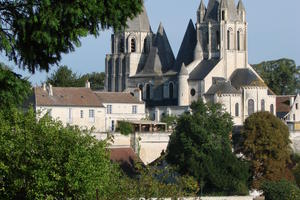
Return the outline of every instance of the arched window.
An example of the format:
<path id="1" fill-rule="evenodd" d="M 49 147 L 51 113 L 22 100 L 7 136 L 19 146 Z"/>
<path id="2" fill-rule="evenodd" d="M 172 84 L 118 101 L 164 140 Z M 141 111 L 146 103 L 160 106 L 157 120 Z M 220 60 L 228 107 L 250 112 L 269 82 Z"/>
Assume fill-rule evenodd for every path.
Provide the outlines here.
<path id="1" fill-rule="evenodd" d="M 172 99 L 174 98 L 174 92 L 173 89 L 174 91 L 174 86 L 172 82 L 170 82 L 169 85 L 169 98 Z"/>
<path id="2" fill-rule="evenodd" d="M 228 30 L 227 33 L 227 49 L 230 50 L 230 41 L 231 43 L 230 38 L 230 33 L 231 35 L 230 30 Z"/>
<path id="3" fill-rule="evenodd" d="M 148 38 L 145 38 L 144 41 L 144 53 L 147 53 L 145 54 L 149 53 L 149 44 L 148 40 L 149 42 Z"/>
<path id="4" fill-rule="evenodd" d="M 118 92 L 119 92 L 119 76 L 120 70 L 119 72 L 120 67 L 119 69 L 120 65 L 119 64 L 120 60 L 118 58 L 115 62 L 115 91 Z"/>
<path id="5" fill-rule="evenodd" d="M 239 104 L 237 102 L 235 105 L 235 116 L 238 117 L 239 117 Z"/>
<path id="6" fill-rule="evenodd" d="M 146 89 L 146 100 L 150 100 L 151 96 L 151 89 L 150 84 L 147 84 Z"/>
<path id="7" fill-rule="evenodd" d="M 241 49 L 241 34 L 240 36 L 241 32 L 239 30 L 237 33 L 237 47 L 239 52 Z"/>
<path id="8" fill-rule="evenodd" d="M 132 38 L 131 41 L 131 52 L 136 52 L 136 42 L 135 38 Z"/>
<path id="9" fill-rule="evenodd" d="M 248 99 L 248 114 L 249 116 L 253 114 L 254 112 L 254 100 L 250 99 L 249 101 Z"/>
<path id="10" fill-rule="evenodd" d="M 217 49 L 220 49 L 220 32 L 218 31 L 216 31 L 217 43 Z"/>
<path id="11" fill-rule="evenodd" d="M 143 95 L 144 97 L 143 92 L 143 85 L 141 84 L 138 86 L 141 92 L 142 98 L 143 99 L 144 99 Z"/>
<path id="12" fill-rule="evenodd" d="M 261 101 L 261 111 L 265 111 L 265 100 L 263 98 Z"/>
<path id="13" fill-rule="evenodd" d="M 120 53 L 124 53 L 124 38 L 121 38 L 119 44 L 119 49 Z"/>
<path id="14" fill-rule="evenodd" d="M 272 103 L 270 106 L 270 111 L 273 115 L 274 113 L 274 105 Z"/>
<path id="15" fill-rule="evenodd" d="M 225 11 L 223 9 L 222 14 L 222 20 L 225 20 Z"/>

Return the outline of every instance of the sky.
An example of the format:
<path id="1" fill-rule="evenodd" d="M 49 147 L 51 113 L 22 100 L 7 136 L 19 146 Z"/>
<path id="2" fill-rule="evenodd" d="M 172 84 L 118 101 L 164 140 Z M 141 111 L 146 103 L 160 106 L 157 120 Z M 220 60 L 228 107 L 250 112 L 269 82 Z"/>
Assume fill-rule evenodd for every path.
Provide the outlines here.
<path id="1" fill-rule="evenodd" d="M 295 60 L 297 65 L 300 65 L 300 0 L 243 0 L 246 10 L 246 15 L 248 24 L 249 60 L 249 64 L 255 64 L 263 61 L 284 58 L 289 58 Z M 196 22 L 196 12 L 201 0 L 144 0 L 149 19 L 154 32 L 156 32 L 160 22 L 162 22 L 165 29 L 175 56 L 176 56 L 180 47 L 187 26 L 190 19 Z M 65 55 L 59 65 L 66 65 L 79 75 L 91 72 L 103 72 L 105 69 L 105 55 L 110 53 L 110 40 L 111 30 L 101 32 L 97 39 L 91 36 L 81 39 L 82 45 L 73 52 Z M 0 61 L 7 63 L 10 67 L 14 68 L 14 71 L 28 78 L 35 85 L 40 85 L 52 73 L 57 69 L 57 65 L 53 67 L 49 74 L 37 72 L 36 74 L 32 75 L 25 71 L 17 68 L 12 62 L 8 62 L 4 55 L 0 55 Z M 209 0 L 205 0 L 206 6 Z"/>

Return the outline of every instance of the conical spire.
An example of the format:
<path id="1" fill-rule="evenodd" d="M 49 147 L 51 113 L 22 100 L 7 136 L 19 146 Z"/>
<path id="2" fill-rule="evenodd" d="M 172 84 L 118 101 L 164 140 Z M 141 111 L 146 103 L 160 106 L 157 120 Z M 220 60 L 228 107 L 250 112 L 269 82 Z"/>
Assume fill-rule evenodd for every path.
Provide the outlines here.
<path id="1" fill-rule="evenodd" d="M 223 9 L 227 9 L 228 7 L 227 0 L 221 0 L 220 4 L 220 8 Z"/>
<path id="2" fill-rule="evenodd" d="M 206 9 L 206 7 L 203 0 L 201 0 L 198 10 L 199 11 L 205 11 Z"/>
<path id="3" fill-rule="evenodd" d="M 128 20 L 127 24 L 126 31 L 131 32 L 151 32 L 151 27 L 150 25 L 148 16 L 145 8 L 143 4 L 142 12 L 137 16 L 133 19 Z"/>
<path id="4" fill-rule="evenodd" d="M 237 9 L 241 11 L 245 11 L 245 8 L 242 0 L 239 0 L 237 7 Z"/>

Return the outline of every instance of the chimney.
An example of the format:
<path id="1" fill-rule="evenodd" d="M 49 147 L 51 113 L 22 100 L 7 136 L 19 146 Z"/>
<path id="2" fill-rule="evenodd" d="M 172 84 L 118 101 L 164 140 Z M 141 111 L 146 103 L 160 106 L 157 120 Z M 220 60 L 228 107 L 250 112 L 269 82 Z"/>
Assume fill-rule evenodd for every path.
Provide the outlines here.
<path id="1" fill-rule="evenodd" d="M 87 79 L 85 85 L 86 88 L 90 88 L 90 83 Z"/>
<path id="2" fill-rule="evenodd" d="M 134 90 L 134 97 L 138 99 L 138 101 L 142 101 L 142 94 L 140 89 L 138 88 Z"/>
<path id="3" fill-rule="evenodd" d="M 46 90 L 46 83 L 43 83 L 42 87 L 45 92 Z"/>
<path id="4" fill-rule="evenodd" d="M 51 84 L 49 84 L 48 87 L 48 92 L 49 96 L 53 96 L 53 88 Z"/>

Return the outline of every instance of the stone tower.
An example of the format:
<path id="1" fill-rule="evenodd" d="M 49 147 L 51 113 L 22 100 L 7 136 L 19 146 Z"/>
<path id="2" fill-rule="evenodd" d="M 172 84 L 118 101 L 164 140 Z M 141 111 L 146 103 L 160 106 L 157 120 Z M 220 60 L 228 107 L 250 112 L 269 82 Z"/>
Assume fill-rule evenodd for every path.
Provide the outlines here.
<path id="1" fill-rule="evenodd" d="M 125 90 L 128 86 L 128 77 L 135 75 L 139 68 L 141 66 L 145 64 L 147 55 L 150 51 L 150 46 L 152 42 L 152 37 L 153 35 L 145 8 L 143 6 L 143 11 L 135 18 L 127 22 L 127 26 L 124 31 L 116 32 L 111 36 L 111 54 L 106 56 L 106 74 L 105 87 L 107 91 L 114 92 L 120 92 Z"/>
<path id="2" fill-rule="evenodd" d="M 223 69 L 224 76 L 227 80 L 234 70 L 238 68 L 242 68 L 246 67 L 248 63 L 247 42 L 247 23 L 245 17 L 246 15 L 244 6 L 241 0 L 239 0 L 237 7 L 234 0 L 209 0 L 207 8 L 202 0 L 201 0 L 200 5 L 197 11 L 197 24 L 196 22 L 197 40 L 198 43 L 195 49 L 194 55 L 195 59 L 224 59 L 225 64 L 224 65 L 225 69 Z"/>

